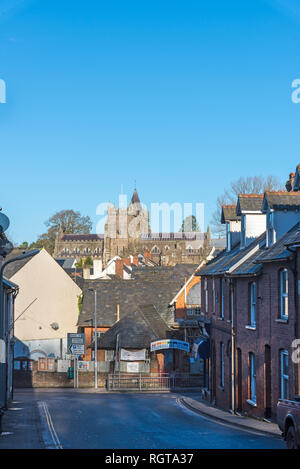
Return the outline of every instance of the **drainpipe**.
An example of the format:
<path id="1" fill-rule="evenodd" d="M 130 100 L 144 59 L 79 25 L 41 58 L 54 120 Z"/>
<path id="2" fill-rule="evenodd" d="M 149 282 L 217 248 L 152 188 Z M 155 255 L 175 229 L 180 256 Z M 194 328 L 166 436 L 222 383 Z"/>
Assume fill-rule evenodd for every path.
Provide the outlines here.
<path id="1" fill-rule="evenodd" d="M 234 319 L 234 308 L 233 301 L 234 297 L 233 291 L 234 293 L 233 286 L 233 282 L 234 281 L 230 280 L 230 293 L 231 299 L 230 297 L 231 315 L 231 374 L 232 404 L 232 408 L 231 408 L 233 415 L 235 412 L 235 340 Z"/>

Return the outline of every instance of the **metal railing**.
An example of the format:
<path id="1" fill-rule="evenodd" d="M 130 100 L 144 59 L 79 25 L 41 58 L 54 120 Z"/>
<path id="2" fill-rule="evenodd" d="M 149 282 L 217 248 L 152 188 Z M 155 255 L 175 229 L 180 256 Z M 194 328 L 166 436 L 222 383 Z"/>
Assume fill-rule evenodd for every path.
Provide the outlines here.
<path id="1" fill-rule="evenodd" d="M 193 388 L 203 387 L 204 383 L 204 375 L 193 375 L 181 373 L 173 374 L 163 373 L 165 374 L 141 374 L 143 373 L 135 374 L 120 374 L 108 374 L 107 385 L 108 390 L 138 390 L 142 391 L 153 390 L 167 390 L 179 388 L 195 387 Z"/>

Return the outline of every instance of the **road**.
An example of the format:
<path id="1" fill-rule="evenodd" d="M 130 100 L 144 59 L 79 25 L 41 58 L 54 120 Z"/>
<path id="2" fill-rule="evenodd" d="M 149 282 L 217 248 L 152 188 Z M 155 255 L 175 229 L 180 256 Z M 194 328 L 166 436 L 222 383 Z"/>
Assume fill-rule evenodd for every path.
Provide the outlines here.
<path id="1" fill-rule="evenodd" d="M 41 417 L 42 433 L 45 446 L 50 447 L 69 449 L 187 449 L 213 449 L 217 448 L 222 449 L 279 449 L 285 447 L 284 442 L 279 438 L 267 435 L 262 435 L 227 426 L 208 419 L 181 406 L 178 400 L 179 394 L 172 393 L 152 394 L 98 394 L 86 392 L 67 390 L 42 390 L 35 390 L 17 391 L 15 397 L 19 401 L 19 406 L 26 405 L 26 401 L 35 400 Z"/>

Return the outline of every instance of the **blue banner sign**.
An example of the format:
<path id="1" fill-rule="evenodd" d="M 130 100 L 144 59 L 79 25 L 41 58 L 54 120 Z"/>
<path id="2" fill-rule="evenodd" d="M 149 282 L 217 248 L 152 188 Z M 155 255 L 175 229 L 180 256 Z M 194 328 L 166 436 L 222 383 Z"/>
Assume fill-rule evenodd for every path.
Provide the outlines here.
<path id="1" fill-rule="evenodd" d="M 190 344 L 187 342 L 179 340 L 173 339 L 163 339 L 153 342 L 151 342 L 151 352 L 164 349 L 175 349 L 182 350 L 188 352 L 190 351 Z"/>

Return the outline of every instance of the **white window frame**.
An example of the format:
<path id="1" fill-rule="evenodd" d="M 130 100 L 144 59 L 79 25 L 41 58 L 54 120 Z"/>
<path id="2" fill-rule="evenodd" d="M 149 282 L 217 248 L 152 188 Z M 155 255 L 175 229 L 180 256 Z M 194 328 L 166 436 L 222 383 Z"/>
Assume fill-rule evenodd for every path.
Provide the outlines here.
<path id="1" fill-rule="evenodd" d="M 213 277 L 212 284 L 212 312 L 215 313 L 216 311 L 216 295 L 215 284 L 215 280 Z"/>
<path id="2" fill-rule="evenodd" d="M 288 318 L 288 270 L 285 268 L 280 271 L 280 316 L 283 320 Z"/>
<path id="3" fill-rule="evenodd" d="M 255 354 L 251 352 L 249 355 L 250 375 L 250 400 L 254 403 L 256 404 L 256 359 Z"/>
<path id="4" fill-rule="evenodd" d="M 221 342 L 220 345 L 220 370 L 221 368 L 220 384 L 221 388 L 224 388 L 225 382 L 225 346 L 223 342 Z"/>
<path id="5" fill-rule="evenodd" d="M 252 327 L 256 327 L 256 282 L 251 282 L 250 287 L 250 324 Z"/>
<path id="6" fill-rule="evenodd" d="M 289 368 L 288 351 L 286 350 L 281 350 L 280 353 L 280 373 L 281 393 L 281 399 L 288 399 L 289 397 L 289 375 L 284 373 L 284 362 L 286 358 L 287 360 L 287 369 L 289 374 L 289 372 Z M 287 383 L 287 395 L 285 395 L 285 383 Z"/>
<path id="7" fill-rule="evenodd" d="M 207 278 L 205 278 L 204 281 L 204 295 L 205 299 L 204 297 L 205 303 L 205 312 L 208 313 L 208 293 Z"/>
<path id="8" fill-rule="evenodd" d="M 220 286 L 221 290 L 221 295 L 220 312 L 220 318 L 223 319 L 224 319 L 224 287 L 225 283 L 224 278 L 221 278 Z"/>

